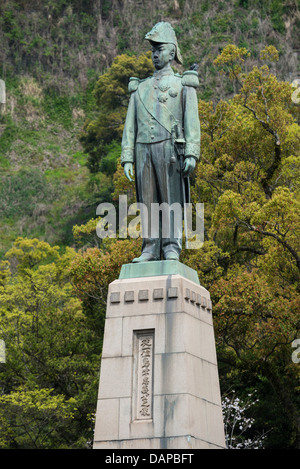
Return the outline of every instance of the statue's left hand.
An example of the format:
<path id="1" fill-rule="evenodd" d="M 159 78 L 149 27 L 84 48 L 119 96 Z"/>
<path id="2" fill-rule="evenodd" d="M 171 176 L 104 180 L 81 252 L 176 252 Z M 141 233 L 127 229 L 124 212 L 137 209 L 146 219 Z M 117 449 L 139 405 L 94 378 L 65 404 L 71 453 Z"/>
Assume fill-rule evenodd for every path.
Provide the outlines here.
<path id="1" fill-rule="evenodd" d="M 132 180 L 133 174 L 133 164 L 128 162 L 129 163 L 125 163 L 124 168 L 124 173 L 127 178 L 131 183 L 133 179 Z"/>
<path id="2" fill-rule="evenodd" d="M 183 170 L 183 175 L 185 176 L 189 176 L 193 171 L 195 167 L 196 163 L 196 161 L 194 157 L 186 157 L 184 161 Z"/>

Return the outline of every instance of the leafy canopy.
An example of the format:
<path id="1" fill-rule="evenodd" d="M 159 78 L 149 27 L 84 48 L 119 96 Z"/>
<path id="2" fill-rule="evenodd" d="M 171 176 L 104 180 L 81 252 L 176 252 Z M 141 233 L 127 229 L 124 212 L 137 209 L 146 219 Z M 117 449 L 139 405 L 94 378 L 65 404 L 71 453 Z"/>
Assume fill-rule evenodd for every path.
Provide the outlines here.
<path id="1" fill-rule="evenodd" d="M 116 57 L 108 71 L 99 77 L 95 87 L 94 92 L 99 111 L 98 116 L 93 120 L 86 123 L 79 139 L 83 145 L 85 151 L 88 155 L 87 165 L 91 172 L 96 172 L 100 170 L 100 164 L 105 152 L 105 145 L 110 144 L 114 139 L 117 143 L 121 141 L 129 98 L 128 87 L 129 78 L 133 76 L 140 78 L 145 78 L 154 71 L 150 52 L 138 56 L 123 54 Z"/>

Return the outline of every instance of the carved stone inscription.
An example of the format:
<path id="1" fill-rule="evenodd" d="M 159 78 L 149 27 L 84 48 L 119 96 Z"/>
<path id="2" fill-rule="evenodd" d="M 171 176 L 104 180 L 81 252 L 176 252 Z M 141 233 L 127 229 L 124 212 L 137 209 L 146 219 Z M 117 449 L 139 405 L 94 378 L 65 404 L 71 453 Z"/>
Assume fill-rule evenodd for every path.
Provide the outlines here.
<path id="1" fill-rule="evenodd" d="M 136 345 L 135 349 L 136 353 L 135 361 L 136 365 L 135 370 L 136 377 L 135 404 L 136 412 L 135 419 L 138 420 L 152 419 L 152 398 L 153 364 L 154 330 L 145 332 L 140 331 L 136 332 Z"/>

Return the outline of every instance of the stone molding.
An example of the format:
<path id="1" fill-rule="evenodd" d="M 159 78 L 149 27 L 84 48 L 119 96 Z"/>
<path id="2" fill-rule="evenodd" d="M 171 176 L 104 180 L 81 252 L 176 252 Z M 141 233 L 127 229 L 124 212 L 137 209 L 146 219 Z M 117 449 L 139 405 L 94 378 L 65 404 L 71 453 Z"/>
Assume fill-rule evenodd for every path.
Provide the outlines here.
<path id="1" fill-rule="evenodd" d="M 141 289 L 136 292 L 132 290 L 125 290 L 124 294 L 122 297 L 120 291 L 111 291 L 110 293 L 109 300 L 111 304 L 122 303 L 135 302 L 133 301 L 143 302 L 150 301 L 150 297 L 154 300 L 163 300 L 161 299 L 171 300 L 175 298 L 178 298 L 179 294 L 178 287 L 168 287 L 167 289 L 161 288 L 155 288 L 151 290 L 145 289 Z M 210 299 L 207 299 L 207 297 L 196 292 L 186 287 L 185 292 L 184 299 L 194 305 L 199 307 L 200 306 L 210 312 L 212 311 L 212 304 Z"/>

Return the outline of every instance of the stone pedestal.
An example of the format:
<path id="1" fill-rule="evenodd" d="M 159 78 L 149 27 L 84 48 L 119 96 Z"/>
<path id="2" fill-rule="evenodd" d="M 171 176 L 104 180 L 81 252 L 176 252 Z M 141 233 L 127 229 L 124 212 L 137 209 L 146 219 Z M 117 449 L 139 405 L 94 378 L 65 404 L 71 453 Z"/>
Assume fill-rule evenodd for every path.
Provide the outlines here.
<path id="1" fill-rule="evenodd" d="M 206 449 L 225 448 L 225 443 L 211 306 L 209 291 L 200 286 L 196 272 L 175 260 L 123 266 L 119 279 L 110 284 L 108 295 L 107 308 L 94 439 L 94 449 Z"/>

